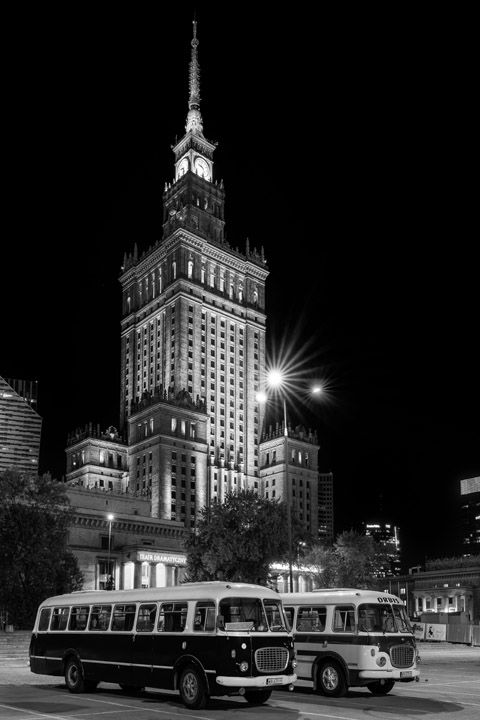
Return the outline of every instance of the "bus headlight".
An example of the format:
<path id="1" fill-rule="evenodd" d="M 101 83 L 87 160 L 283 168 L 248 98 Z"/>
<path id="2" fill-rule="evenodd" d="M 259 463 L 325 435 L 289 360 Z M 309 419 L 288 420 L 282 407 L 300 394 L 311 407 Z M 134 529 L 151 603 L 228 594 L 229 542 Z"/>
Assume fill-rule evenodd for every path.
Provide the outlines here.
<path id="1" fill-rule="evenodd" d="M 377 657 L 376 662 L 376 663 L 379 667 L 383 667 L 386 665 L 387 661 L 385 657 L 383 656 L 379 657 Z"/>
<path id="2" fill-rule="evenodd" d="M 296 659 L 294 658 L 293 660 L 292 658 L 291 665 L 294 670 L 298 665 L 298 663 Z"/>
<path id="3" fill-rule="evenodd" d="M 243 660 L 239 665 L 239 670 L 242 672 L 247 672 L 248 670 L 249 665 L 247 661 Z"/>

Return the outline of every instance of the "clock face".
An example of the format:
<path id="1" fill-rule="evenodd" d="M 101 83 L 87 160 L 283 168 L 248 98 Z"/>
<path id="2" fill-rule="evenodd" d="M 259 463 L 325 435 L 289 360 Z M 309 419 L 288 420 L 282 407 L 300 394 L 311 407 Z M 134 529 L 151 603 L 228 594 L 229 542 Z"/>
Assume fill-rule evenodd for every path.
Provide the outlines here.
<path id="1" fill-rule="evenodd" d="M 197 157 L 195 160 L 195 170 L 198 175 L 208 180 L 210 179 L 210 172 L 208 164 L 203 158 Z"/>
<path id="2" fill-rule="evenodd" d="M 187 158 L 183 158 L 178 167 L 178 177 L 180 177 L 186 173 L 188 169 L 188 162 Z"/>

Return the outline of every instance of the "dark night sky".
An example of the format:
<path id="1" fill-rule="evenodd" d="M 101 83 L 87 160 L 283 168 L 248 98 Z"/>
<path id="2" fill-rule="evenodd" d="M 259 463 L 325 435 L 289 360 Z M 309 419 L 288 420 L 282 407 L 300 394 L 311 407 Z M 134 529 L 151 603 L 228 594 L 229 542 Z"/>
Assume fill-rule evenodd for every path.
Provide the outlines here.
<path id="1" fill-rule="evenodd" d="M 204 133 L 217 143 L 214 177 L 225 179 L 227 239 L 232 247 L 264 247 L 270 273 L 266 284 L 269 346 L 293 345 L 309 371 L 324 379 L 329 393 L 317 406 L 304 405 L 305 422 L 319 431 L 321 469 L 334 472 L 336 533 L 377 518 L 397 523 L 409 563 L 454 554 L 458 516 L 460 479 L 480 473 L 480 381 L 478 369 L 478 262 L 475 243 L 473 163 L 475 130 L 473 55 L 468 18 L 389 14 L 348 14 L 346 10 L 288 15 L 243 7 L 234 15 L 230 7 L 197 9 Z M 184 133 L 187 110 L 192 11 L 187 3 L 177 10 L 128 9 L 124 14 L 73 13 L 12 18 L 4 106 L 4 180 L 7 186 L 1 261 L 2 333 L 0 375 L 39 380 L 39 410 L 44 419 L 40 471 L 63 476 L 67 433 L 89 422 L 118 425 L 120 305 L 120 269 L 125 251 L 145 250 L 161 236 L 161 198 L 165 181 L 173 180 L 173 142 Z"/>

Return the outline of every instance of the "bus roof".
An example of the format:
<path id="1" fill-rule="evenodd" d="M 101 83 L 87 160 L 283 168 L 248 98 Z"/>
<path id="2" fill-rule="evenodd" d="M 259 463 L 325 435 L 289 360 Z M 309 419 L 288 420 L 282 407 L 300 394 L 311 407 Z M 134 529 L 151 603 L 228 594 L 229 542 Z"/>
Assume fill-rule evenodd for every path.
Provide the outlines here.
<path id="1" fill-rule="evenodd" d="M 79 591 L 47 598 L 41 603 L 40 607 L 45 607 L 57 605 L 74 605 L 97 603 L 146 602 L 183 600 L 194 599 L 219 599 L 237 594 L 243 596 L 255 598 L 262 597 L 279 599 L 279 593 L 272 589 L 259 585 L 243 583 L 216 581 L 186 583 L 176 586 L 149 588 L 142 588 L 122 590 L 93 590 Z"/>
<path id="2" fill-rule="evenodd" d="M 391 593 L 369 589 L 343 588 L 320 588 L 308 592 L 286 593 L 280 593 L 282 600 L 285 605 L 289 604 L 327 602 L 353 602 L 358 605 L 361 602 L 366 602 L 375 603 L 380 602 L 387 603 L 389 598 L 393 599 L 394 604 L 405 604 L 403 600 Z"/>

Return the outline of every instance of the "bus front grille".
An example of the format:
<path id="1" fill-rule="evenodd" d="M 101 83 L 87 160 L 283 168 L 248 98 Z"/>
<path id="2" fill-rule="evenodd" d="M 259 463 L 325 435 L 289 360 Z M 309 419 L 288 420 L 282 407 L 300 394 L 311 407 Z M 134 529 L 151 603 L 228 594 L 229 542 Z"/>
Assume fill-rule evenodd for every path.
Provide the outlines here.
<path id="1" fill-rule="evenodd" d="M 398 645 L 392 647 L 390 653 L 392 667 L 403 668 L 411 667 L 414 663 L 415 651 L 412 645 Z"/>
<path id="2" fill-rule="evenodd" d="M 258 671 L 266 673 L 283 671 L 286 667 L 288 662 L 288 650 L 283 647 L 267 647 L 256 650 L 255 655 L 255 660 Z"/>

